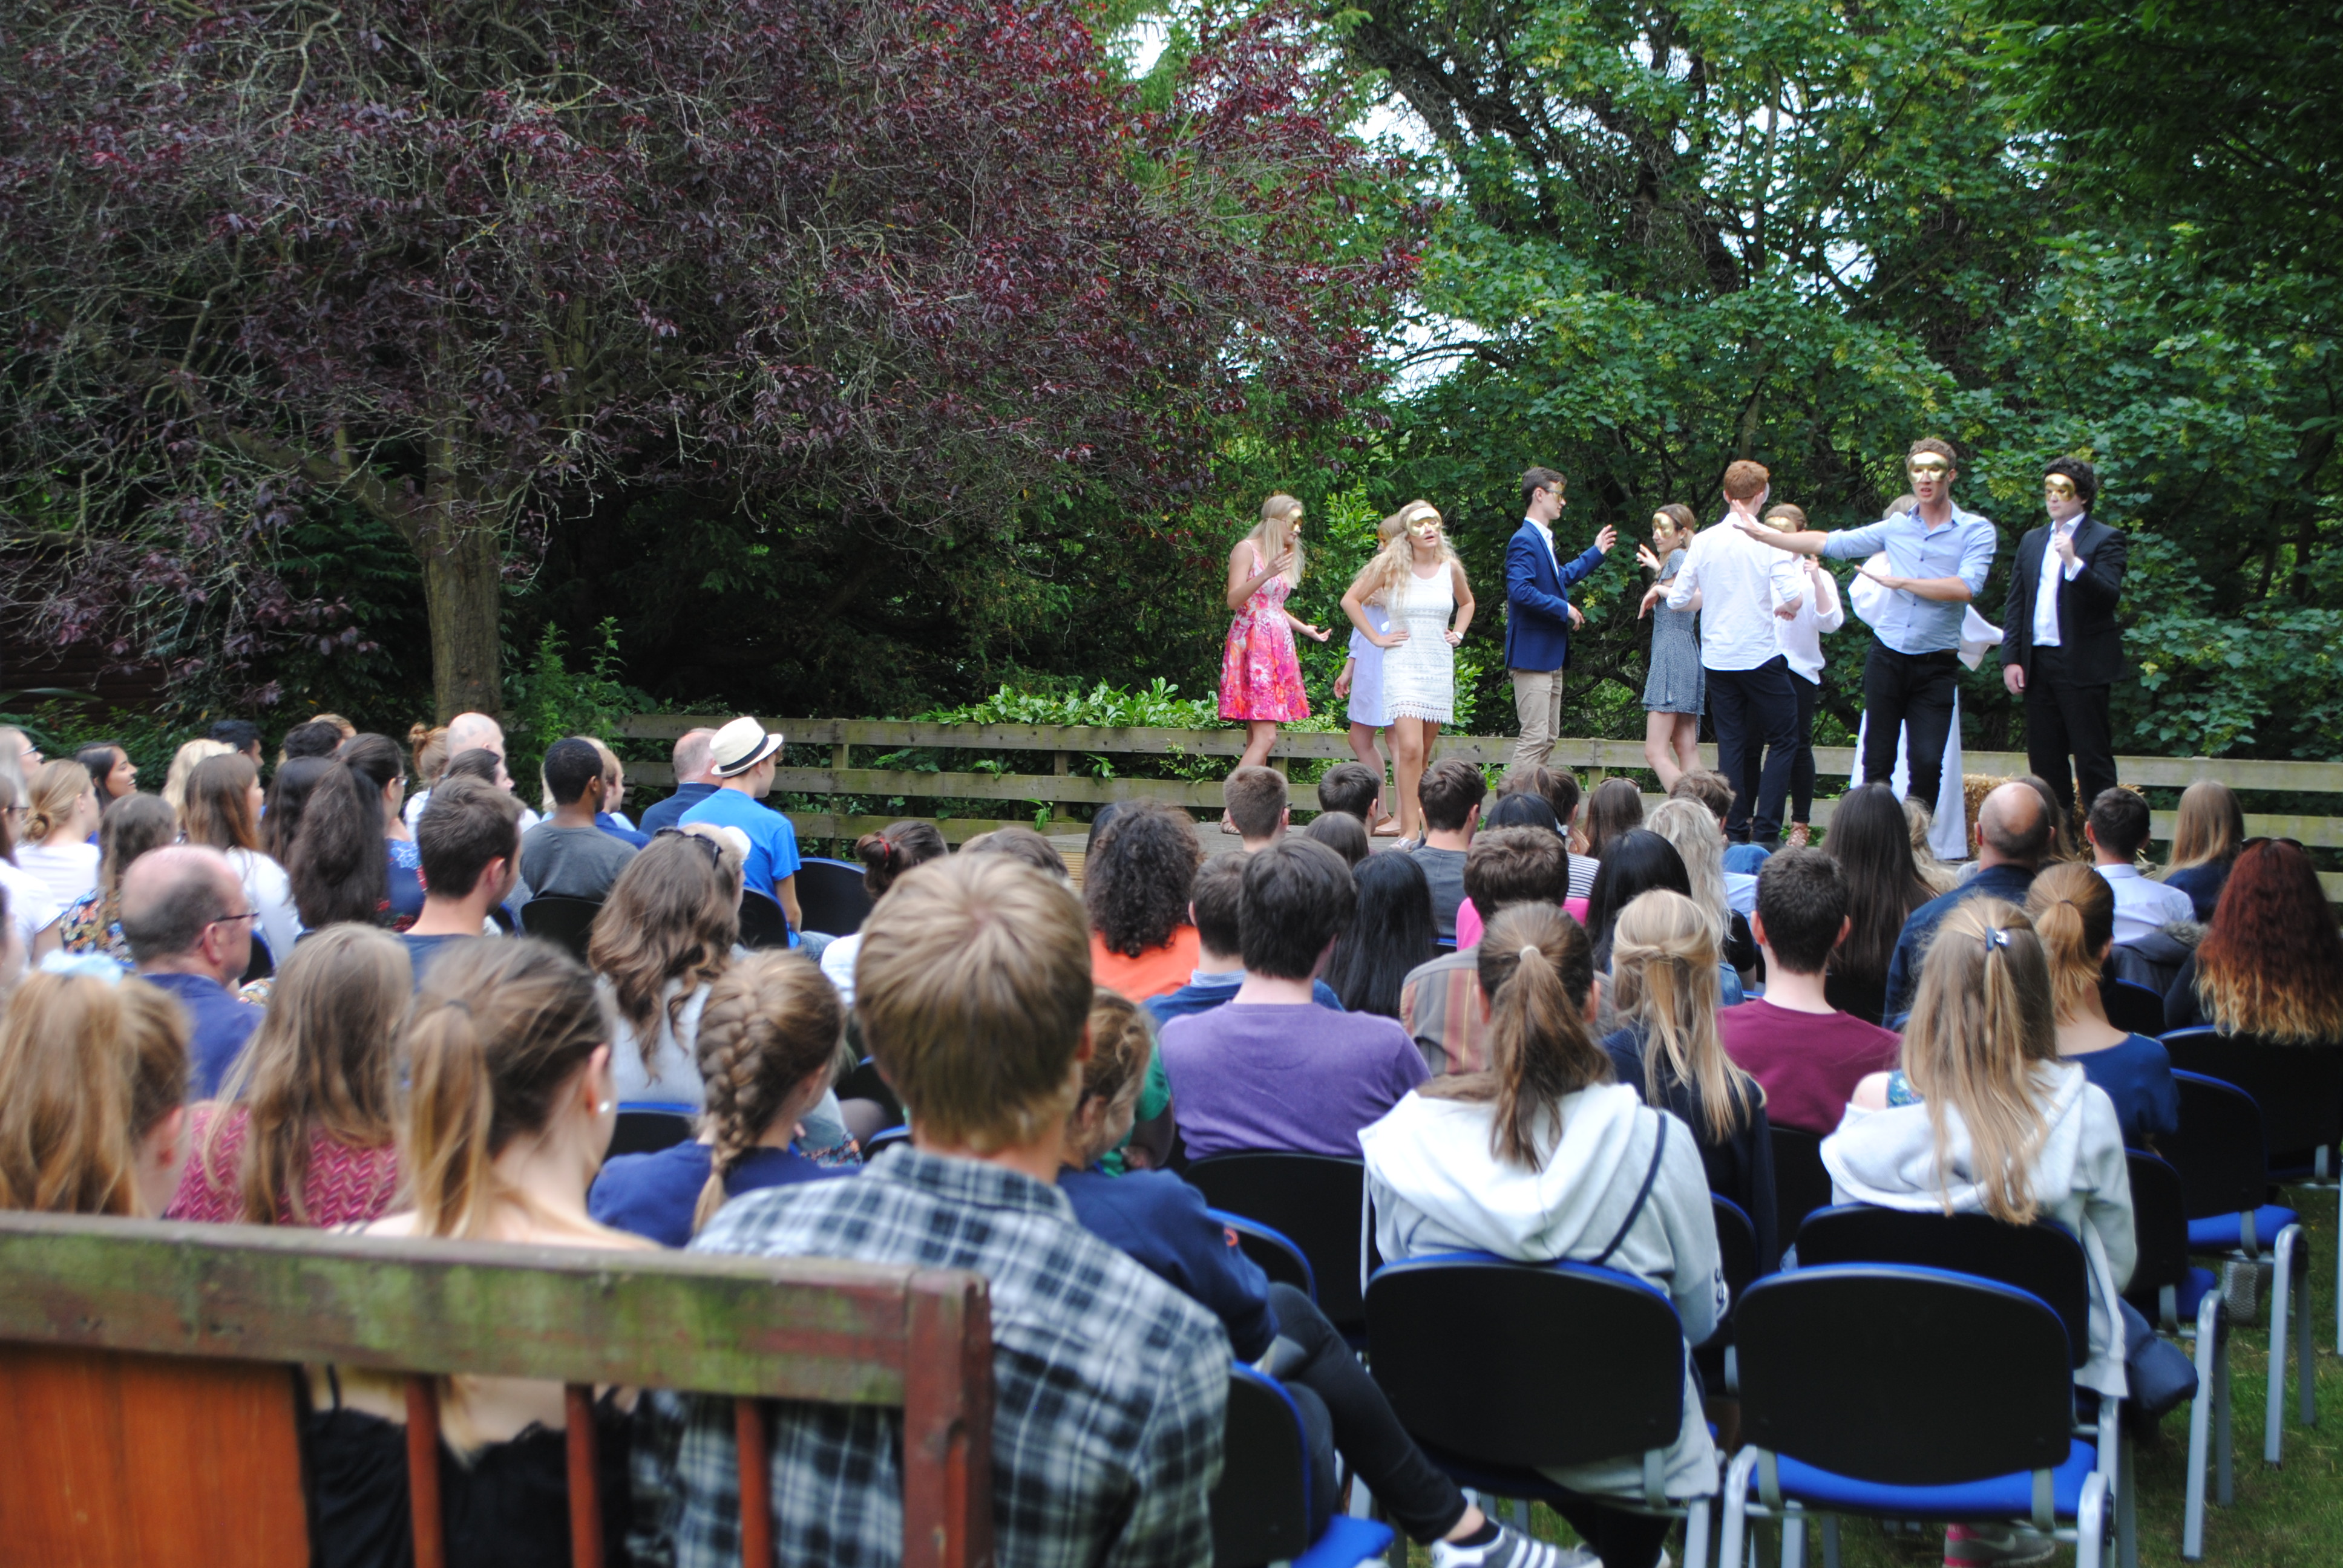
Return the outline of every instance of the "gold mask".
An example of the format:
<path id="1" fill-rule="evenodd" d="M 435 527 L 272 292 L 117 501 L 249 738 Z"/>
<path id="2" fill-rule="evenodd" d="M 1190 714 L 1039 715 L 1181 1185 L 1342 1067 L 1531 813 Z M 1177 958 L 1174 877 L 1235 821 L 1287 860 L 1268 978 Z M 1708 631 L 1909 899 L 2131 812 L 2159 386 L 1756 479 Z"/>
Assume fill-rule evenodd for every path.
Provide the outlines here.
<path id="1" fill-rule="evenodd" d="M 2078 493 L 2077 487 L 2072 479 L 2063 475 L 2051 475 L 2045 477 L 2044 489 L 2046 498 L 2062 501 L 2075 499 Z"/>
<path id="2" fill-rule="evenodd" d="M 1907 465 L 1907 470 L 1916 478 L 1941 478 L 1950 472 L 1950 465 L 1940 457 L 1927 456 L 1910 461 Z"/>

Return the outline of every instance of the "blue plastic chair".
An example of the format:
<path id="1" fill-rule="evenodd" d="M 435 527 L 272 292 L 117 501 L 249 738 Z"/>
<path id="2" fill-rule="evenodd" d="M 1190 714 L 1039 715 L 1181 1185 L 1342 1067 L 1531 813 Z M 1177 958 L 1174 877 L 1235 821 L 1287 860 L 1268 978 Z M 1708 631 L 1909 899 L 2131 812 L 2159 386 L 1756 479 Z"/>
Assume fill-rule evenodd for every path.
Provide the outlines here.
<path id="1" fill-rule="evenodd" d="M 910 1141 L 910 1134 L 907 1125 L 899 1124 L 883 1130 L 876 1133 L 863 1145 L 861 1152 L 866 1162 L 890 1148 Z"/>
<path id="2" fill-rule="evenodd" d="M 794 883 L 803 923 L 802 930 L 841 937 L 854 933 L 873 906 L 865 885 L 865 867 L 820 856 L 802 859 Z"/>
<path id="3" fill-rule="evenodd" d="M 1896 1264 L 1816 1265 L 1760 1280 L 1735 1311 L 1744 1443 L 1727 1473 L 1719 1562 L 1738 1565 L 1750 1519 L 1780 1521 L 1791 1541 L 1802 1540 L 1805 1518 L 1842 1514 L 1950 1523 L 2024 1523 L 2077 1547 L 2077 1568 L 2099 1568 L 2105 1558 L 2110 1494 L 2096 1445 L 2073 1435 L 2072 1346 L 2066 1326 L 2049 1305 L 2026 1292 L 1970 1275 Z"/>
<path id="4" fill-rule="evenodd" d="M 663 1102 L 622 1102 L 618 1109 L 617 1121 L 606 1157 L 653 1152 L 689 1141 L 694 1135 L 695 1108 L 688 1104 Z"/>
<path id="5" fill-rule="evenodd" d="M 1284 1283 L 1303 1292 L 1314 1304 L 1318 1299 L 1314 1271 L 1305 1253 L 1289 1238 L 1271 1226 L 1232 1212 L 1207 1208 L 1207 1215 L 1234 1235 L 1241 1251 L 1264 1271 L 1272 1283 Z"/>
<path id="6" fill-rule="evenodd" d="M 2217 1447 L 2218 1502 L 2227 1506 L 2232 1497 L 2228 1322 L 2224 1301 L 2212 1271 L 2190 1263 L 2185 1191 L 2179 1173 L 2161 1156 L 2137 1150 L 2127 1150 L 2137 1251 L 2134 1272 L 2125 1296 L 2167 1337 L 2192 1344 L 2198 1389 L 2191 1402 L 2181 1555 L 2187 1561 L 2201 1558 L 2205 1521 L 2208 1442 Z"/>
<path id="7" fill-rule="evenodd" d="M 1271 1563 L 1300 1568 L 1354 1568 L 1385 1553 L 1394 1539 L 1389 1525 L 1350 1516 L 1336 1509 L 1322 1534 L 1310 1540 L 1312 1485 L 1306 1427 L 1291 1393 L 1276 1380 L 1242 1364 L 1231 1367 L 1222 1475 L 1210 1500 L 1214 1568 L 1261 1568 Z"/>
<path id="8" fill-rule="evenodd" d="M 1646 1515 L 1685 1520 L 1685 1563 L 1706 1563 L 1713 1498 L 1671 1499 L 1665 1489 L 1665 1459 L 1684 1422 L 1686 1345 L 1682 1322 L 1666 1295 L 1631 1275 L 1580 1263 L 1524 1263 L 1475 1252 L 1433 1255 L 1383 1266 L 1372 1277 L 1366 1296 L 1370 1370 L 1402 1422 L 1430 1460 L 1463 1485 L 1496 1497 L 1567 1503 L 1582 1500 Z M 1639 1496 L 1579 1494 L 1547 1477 L 1546 1469 L 1640 1456 L 1643 1483 Z"/>
<path id="9" fill-rule="evenodd" d="M 1231 1151 L 1190 1161 L 1182 1174 L 1213 1209 L 1244 1217 L 1277 1231 L 1300 1250 L 1310 1263 L 1315 1282 L 1317 1303 L 1330 1322 L 1354 1347 L 1364 1332 L 1364 1315 L 1360 1285 L 1372 1264 L 1362 1260 L 1363 1240 L 1372 1258 L 1372 1235 L 1363 1235 L 1364 1170 L 1363 1161 L 1285 1151 Z"/>

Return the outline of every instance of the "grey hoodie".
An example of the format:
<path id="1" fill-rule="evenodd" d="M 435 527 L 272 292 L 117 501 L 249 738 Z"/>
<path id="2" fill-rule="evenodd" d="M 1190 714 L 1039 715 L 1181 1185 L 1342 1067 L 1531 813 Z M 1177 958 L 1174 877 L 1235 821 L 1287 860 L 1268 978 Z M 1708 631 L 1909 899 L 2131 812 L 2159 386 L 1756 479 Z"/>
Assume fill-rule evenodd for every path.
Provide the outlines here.
<path id="1" fill-rule="evenodd" d="M 1491 1147 L 1493 1105 L 1408 1094 L 1383 1119 L 1360 1131 L 1378 1248 L 1391 1261 L 1448 1251 L 1478 1251 L 1523 1261 L 1593 1261 L 1626 1222 L 1651 1165 L 1664 1120 L 1670 1122 L 1657 1179 L 1607 1264 L 1649 1283 L 1671 1297 L 1690 1343 L 1712 1335 L 1728 1306 L 1704 1172 L 1692 1131 L 1664 1111 L 1645 1108 L 1632 1087 L 1604 1083 L 1565 1097 L 1557 1104 L 1562 1131 L 1544 1165 L 1534 1171 L 1496 1159 Z M 1667 1456 L 1667 1492 L 1674 1498 L 1711 1493 L 1718 1483 L 1716 1457 L 1686 1358 L 1684 1422 Z M 1552 1478 L 1576 1490 L 1634 1496 L 1641 1494 L 1640 1455 L 1623 1455 L 1618 1460 L 1552 1471 Z"/>
<path id="2" fill-rule="evenodd" d="M 2049 1127 L 2031 1171 L 2031 1191 L 2044 1215 L 2080 1239 L 2091 1275 L 2090 1361 L 2077 1373 L 2077 1382 L 2105 1394 L 2126 1394 L 2124 1329 L 2118 1303 L 2137 1261 L 2127 1167 L 2119 1121 L 2109 1096 L 2089 1081 L 2080 1065 L 2060 1062 L 2036 1064 L 2038 1099 Z M 1926 1104 L 1912 1104 L 1871 1111 L 1850 1104 L 1838 1129 L 1822 1144 L 1822 1158 L 1833 1179 L 1835 1201 L 1878 1205 L 1907 1211 L 1983 1211 L 1969 1136 L 1957 1110 L 1946 1107 L 1946 1169 L 1938 1171 L 1934 1131 Z"/>

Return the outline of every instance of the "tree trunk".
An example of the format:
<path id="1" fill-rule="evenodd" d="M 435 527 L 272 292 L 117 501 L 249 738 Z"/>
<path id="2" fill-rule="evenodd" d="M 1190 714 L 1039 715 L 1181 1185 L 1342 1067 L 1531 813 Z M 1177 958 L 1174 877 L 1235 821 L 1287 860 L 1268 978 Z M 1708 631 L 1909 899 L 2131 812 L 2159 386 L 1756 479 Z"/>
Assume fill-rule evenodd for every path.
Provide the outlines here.
<path id="1" fill-rule="evenodd" d="M 468 711 L 499 717 L 501 701 L 500 660 L 501 541 L 497 529 L 474 523 L 417 529 L 411 538 L 423 568 L 437 722 L 445 724 L 456 714 Z"/>

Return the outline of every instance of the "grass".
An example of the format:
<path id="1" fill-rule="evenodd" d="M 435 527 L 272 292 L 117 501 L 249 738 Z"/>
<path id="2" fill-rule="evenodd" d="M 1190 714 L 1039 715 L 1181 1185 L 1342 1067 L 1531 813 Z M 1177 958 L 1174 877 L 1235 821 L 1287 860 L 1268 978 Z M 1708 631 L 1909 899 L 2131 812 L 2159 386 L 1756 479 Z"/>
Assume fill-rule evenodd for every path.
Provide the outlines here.
<path id="1" fill-rule="evenodd" d="M 2267 1303 L 2261 1323 L 2233 1333 L 2230 1343 L 2235 1494 L 2231 1506 L 2208 1505 L 2203 1563 L 2230 1568 L 2297 1568 L 2304 1564 L 2343 1563 L 2343 1362 L 2335 1352 L 2336 1193 L 2295 1190 L 2283 1200 L 2303 1211 L 2309 1241 L 2318 1424 L 2308 1429 L 2295 1423 L 2293 1386 L 2288 1385 L 2283 1467 L 2273 1469 L 2260 1458 L 2268 1362 Z M 2136 1453 L 2140 1563 L 2179 1565 L 2188 1412 L 2185 1404 L 2166 1417 L 2157 1435 L 2140 1442 Z M 1843 1568 L 1908 1568 L 1941 1561 L 1941 1531 L 1895 1538 L 1875 1522 L 1848 1519 L 1840 1527 Z M 1544 1540 L 1569 1543 L 1577 1538 L 1557 1516 L 1541 1505 L 1534 1511 L 1532 1533 Z M 1410 1564 L 1429 1564 L 1428 1549 L 1416 1545 L 1409 1553 Z M 1819 1544 L 1809 1531 L 1808 1563 L 1820 1563 Z M 1670 1548 L 1681 1563 L 1681 1533 Z M 2072 1563 L 2072 1550 L 2062 1550 L 2057 1562 Z"/>

